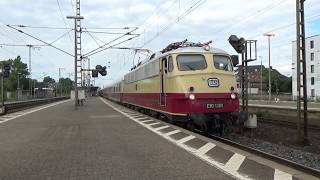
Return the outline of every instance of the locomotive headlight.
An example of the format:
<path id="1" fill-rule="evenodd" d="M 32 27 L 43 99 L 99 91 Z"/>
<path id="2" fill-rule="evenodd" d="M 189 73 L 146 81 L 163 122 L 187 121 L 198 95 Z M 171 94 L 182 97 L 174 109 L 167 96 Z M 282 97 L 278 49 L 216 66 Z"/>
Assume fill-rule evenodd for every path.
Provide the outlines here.
<path id="1" fill-rule="evenodd" d="M 189 97 L 190 100 L 195 100 L 195 95 L 194 94 L 190 94 Z"/>
<path id="2" fill-rule="evenodd" d="M 237 97 L 237 95 L 233 93 L 231 93 L 231 99 L 236 99 Z"/>

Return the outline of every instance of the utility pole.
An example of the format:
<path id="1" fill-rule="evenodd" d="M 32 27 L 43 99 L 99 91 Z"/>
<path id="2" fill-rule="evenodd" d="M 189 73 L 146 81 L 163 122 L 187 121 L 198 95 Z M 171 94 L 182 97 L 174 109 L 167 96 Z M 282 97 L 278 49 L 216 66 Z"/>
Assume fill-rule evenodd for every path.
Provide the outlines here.
<path id="1" fill-rule="evenodd" d="M 296 0 L 296 17 L 297 41 L 296 39 L 297 47 L 297 102 L 297 128 L 298 142 L 302 143 L 305 145 L 309 145 L 308 134 L 308 112 L 307 79 L 306 66 L 306 62 L 305 39 L 305 31 L 304 8 L 304 4 L 305 0 Z M 301 122 L 303 118 L 304 132 L 302 136 L 301 129 Z"/>
<path id="2" fill-rule="evenodd" d="M 90 85 L 91 81 L 90 83 L 91 77 L 90 71 L 87 75 L 89 75 L 88 78 L 89 76 L 88 81 L 88 85 L 90 89 L 91 85 L 91 83 Z M 88 58 L 88 69 L 90 69 L 90 58 Z"/>
<path id="3" fill-rule="evenodd" d="M 59 70 L 59 79 L 58 83 L 60 91 L 60 97 L 62 94 L 62 83 L 60 82 L 61 76 L 61 70 L 65 69 L 63 68 L 58 68 Z"/>
<path id="4" fill-rule="evenodd" d="M 32 80 L 32 68 L 31 61 L 32 63 L 31 58 L 31 48 L 38 49 L 40 49 L 40 47 L 37 47 L 33 45 L 27 44 L 29 45 L 25 45 L 28 47 L 29 51 L 29 79 L 30 77 L 29 81 L 29 85 L 30 93 L 31 98 L 33 98 L 32 87 L 32 83 L 33 85 Z"/>
<path id="5" fill-rule="evenodd" d="M 4 113 L 5 109 L 4 108 L 4 66 L 3 68 L 4 64 L 2 64 L 1 67 L 1 99 L 2 97 L 1 102 L 2 113 Z"/>
<path id="6" fill-rule="evenodd" d="M 67 16 L 67 19 L 74 19 L 74 23 L 75 39 L 75 50 L 74 59 L 75 57 L 74 64 L 74 88 L 75 94 L 75 109 L 77 109 L 78 103 L 78 84 L 81 88 L 82 82 L 81 74 L 82 68 L 82 64 L 81 45 L 81 20 L 84 19 L 83 16 L 80 16 L 80 0 L 76 0 L 76 16 Z M 79 79 L 78 76 L 78 75 L 80 75 Z M 79 81 L 80 79 L 80 83 Z"/>
<path id="7" fill-rule="evenodd" d="M 262 71 L 263 71 L 262 56 L 259 56 L 261 61 L 260 70 L 260 98 L 262 101 L 263 97 L 263 91 L 262 93 L 263 89 L 262 91 L 263 86 L 262 83 L 263 79 L 263 75 Z"/>
<path id="8" fill-rule="evenodd" d="M 20 77 L 21 73 L 19 72 L 18 71 L 17 78 L 17 98 L 19 101 L 20 97 Z"/>
<path id="9" fill-rule="evenodd" d="M 263 35 L 268 37 L 268 50 L 269 66 L 269 76 L 268 74 L 269 78 L 268 76 L 269 82 L 269 97 L 268 99 L 270 103 L 271 99 L 271 94 L 272 96 L 271 87 L 271 52 L 270 41 L 271 37 L 275 36 L 276 35 L 272 34 L 268 33 L 270 34 L 265 34 Z"/>
<path id="10" fill-rule="evenodd" d="M 38 51 L 41 47 L 39 46 L 45 46 L 43 45 L 35 45 L 29 44 L 25 45 L 15 44 L 0 44 L 2 46 L 17 46 L 28 47 L 29 59 L 29 79 L 30 77 L 29 82 L 29 92 L 32 99 L 32 69 L 31 62 L 32 64 L 31 57 L 31 49 L 38 49 Z"/>

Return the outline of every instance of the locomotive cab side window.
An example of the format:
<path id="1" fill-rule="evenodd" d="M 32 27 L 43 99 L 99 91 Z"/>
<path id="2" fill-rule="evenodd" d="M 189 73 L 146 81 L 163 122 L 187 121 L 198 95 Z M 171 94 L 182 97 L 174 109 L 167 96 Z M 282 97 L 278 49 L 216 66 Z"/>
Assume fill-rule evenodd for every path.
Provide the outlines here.
<path id="1" fill-rule="evenodd" d="M 226 56 L 218 55 L 214 55 L 213 58 L 213 62 L 216 69 L 226 71 L 233 71 L 233 70 L 230 58 Z"/>
<path id="2" fill-rule="evenodd" d="M 199 54 L 181 54 L 183 55 L 178 55 L 177 58 L 178 69 L 181 71 L 187 71 L 202 70 L 207 68 L 207 64 L 204 56 Z"/>
<path id="3" fill-rule="evenodd" d="M 168 59 L 168 71 L 171 72 L 172 72 L 174 67 L 173 66 L 173 61 L 172 56 L 169 56 Z"/>
<path id="4" fill-rule="evenodd" d="M 168 69 L 168 66 L 167 61 L 168 63 L 167 58 L 163 58 L 162 60 L 162 64 L 164 72 L 165 73 L 167 73 Z"/>

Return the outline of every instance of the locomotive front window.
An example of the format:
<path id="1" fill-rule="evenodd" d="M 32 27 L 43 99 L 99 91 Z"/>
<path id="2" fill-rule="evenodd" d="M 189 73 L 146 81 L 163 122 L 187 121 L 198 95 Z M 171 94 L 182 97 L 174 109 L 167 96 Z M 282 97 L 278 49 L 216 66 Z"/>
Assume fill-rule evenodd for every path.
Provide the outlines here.
<path id="1" fill-rule="evenodd" d="M 207 68 L 207 64 L 204 56 L 202 55 L 186 54 L 184 55 L 178 55 L 177 57 L 177 61 L 178 67 L 180 71 L 188 71 L 199 70 L 206 69 Z"/>
<path id="2" fill-rule="evenodd" d="M 231 62 L 229 57 L 225 56 L 221 56 L 215 55 L 213 58 L 215 68 L 219 70 L 229 71 L 233 71 Z"/>

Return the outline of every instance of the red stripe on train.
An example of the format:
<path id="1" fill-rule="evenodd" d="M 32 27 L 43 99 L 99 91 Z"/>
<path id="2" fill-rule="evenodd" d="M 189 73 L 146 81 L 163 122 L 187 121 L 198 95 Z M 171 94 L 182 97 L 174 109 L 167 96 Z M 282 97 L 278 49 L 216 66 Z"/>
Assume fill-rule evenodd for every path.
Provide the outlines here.
<path id="1" fill-rule="evenodd" d="M 160 100 L 161 94 L 157 93 L 126 93 L 122 94 L 112 93 L 107 95 L 110 99 L 117 101 L 121 101 L 127 103 L 141 106 L 149 108 L 163 111 L 173 113 L 185 114 L 196 113 L 213 113 L 234 112 L 238 112 L 240 107 L 239 103 L 239 99 L 231 99 L 231 93 L 194 93 L 195 99 L 193 100 L 189 100 L 189 94 L 181 93 L 169 93 L 165 94 L 165 102 L 162 98 L 162 102 L 165 103 L 165 107 L 160 105 Z M 220 105 L 223 104 L 223 107 Z"/>

